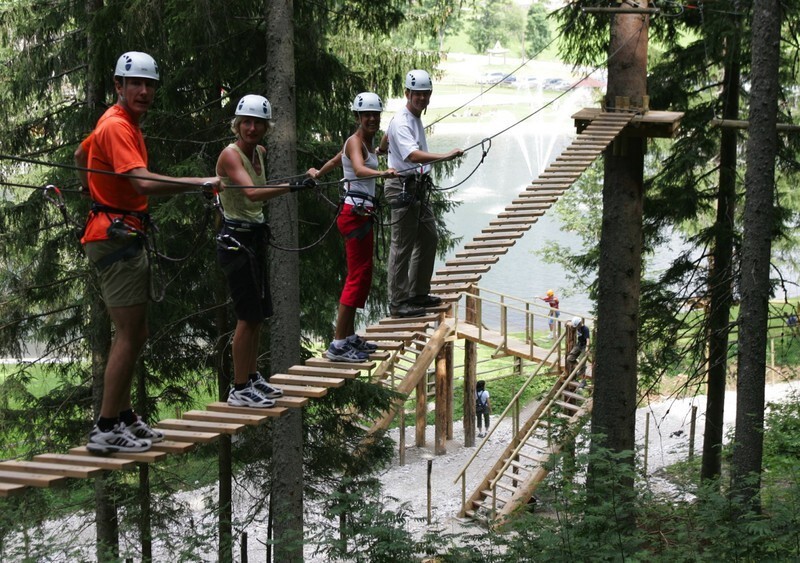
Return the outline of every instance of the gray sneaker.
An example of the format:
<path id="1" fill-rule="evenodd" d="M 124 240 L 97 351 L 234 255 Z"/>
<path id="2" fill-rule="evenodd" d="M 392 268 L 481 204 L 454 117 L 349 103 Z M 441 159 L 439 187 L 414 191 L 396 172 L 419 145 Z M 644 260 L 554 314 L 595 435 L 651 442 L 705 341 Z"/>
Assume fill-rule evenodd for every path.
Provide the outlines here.
<path id="1" fill-rule="evenodd" d="M 282 397 L 284 393 L 281 389 L 271 386 L 263 376 L 259 373 L 256 379 L 251 382 L 251 385 L 259 391 L 263 395 L 269 399 L 276 399 Z"/>

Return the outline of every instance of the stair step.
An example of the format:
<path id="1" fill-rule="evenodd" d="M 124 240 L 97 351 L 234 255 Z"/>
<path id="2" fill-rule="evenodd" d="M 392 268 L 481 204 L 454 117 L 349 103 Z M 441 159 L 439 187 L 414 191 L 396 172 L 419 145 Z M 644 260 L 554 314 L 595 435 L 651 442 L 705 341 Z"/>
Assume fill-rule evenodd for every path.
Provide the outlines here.
<path id="1" fill-rule="evenodd" d="M 287 369 L 287 374 L 292 375 L 297 375 L 311 377 L 317 376 L 350 379 L 354 379 L 359 376 L 358 370 L 353 367 L 348 363 L 340 362 L 334 367 L 322 367 L 303 365 L 298 365 L 292 366 Z"/>
<path id="2" fill-rule="evenodd" d="M 339 368 L 344 365 L 351 369 L 366 371 L 372 370 L 377 365 L 375 361 L 371 361 L 355 363 L 345 363 L 332 361 L 326 358 L 314 357 L 315 358 L 310 358 L 305 361 L 305 365 L 307 366 L 323 368 Z"/>
<path id="3" fill-rule="evenodd" d="M 579 411 L 582 408 L 578 405 L 562 401 L 557 400 L 553 403 L 565 409 L 575 412 Z"/>
<path id="4" fill-rule="evenodd" d="M 310 386 L 332 388 L 337 388 L 345 385 L 345 379 L 337 377 L 329 377 L 309 376 L 282 374 L 278 373 L 271 376 L 270 383 L 276 385 L 281 388 L 283 384 L 299 386 Z"/>
<path id="5" fill-rule="evenodd" d="M 566 397 L 575 400 L 585 401 L 587 399 L 583 395 L 564 390 L 561 394 Z"/>

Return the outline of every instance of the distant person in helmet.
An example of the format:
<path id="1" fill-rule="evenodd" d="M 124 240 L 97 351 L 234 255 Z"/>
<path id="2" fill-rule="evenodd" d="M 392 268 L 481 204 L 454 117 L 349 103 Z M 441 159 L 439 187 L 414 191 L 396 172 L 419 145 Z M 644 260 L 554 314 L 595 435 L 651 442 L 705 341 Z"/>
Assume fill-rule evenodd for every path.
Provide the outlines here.
<path id="1" fill-rule="evenodd" d="M 583 354 L 587 352 L 590 338 L 590 329 L 586 327 L 582 318 L 577 316 L 572 319 L 571 324 L 576 330 L 575 338 L 575 342 L 572 348 L 566 358 L 568 370 L 571 372 L 575 365 Z M 581 377 L 585 375 L 586 367 L 586 363 L 584 363 L 580 371 L 575 375 Z"/>
<path id="2" fill-rule="evenodd" d="M 347 264 L 347 275 L 340 299 L 334 338 L 325 355 L 331 361 L 352 362 L 364 362 L 377 347 L 358 336 L 355 330 L 355 318 L 357 309 L 365 306 L 372 280 L 374 247 L 373 216 L 376 177 L 394 177 L 395 171 L 390 168 L 384 171 L 378 171 L 378 159 L 373 146 L 375 135 L 379 129 L 383 102 L 376 93 L 364 92 L 357 95 L 351 107 L 358 124 L 356 132 L 346 140 L 342 151 L 320 168 L 307 171 L 312 178 L 317 178 L 338 165 L 343 167 L 346 193 L 343 206 L 337 218 L 337 227 L 344 238 Z"/>
<path id="3" fill-rule="evenodd" d="M 432 79 L 425 70 L 411 70 L 405 76 L 405 95 L 407 102 L 393 118 L 381 143 L 381 152 L 388 150 L 388 166 L 396 170 L 399 177 L 386 181 L 385 194 L 391 208 L 391 241 L 388 262 L 388 276 L 390 311 L 393 316 L 404 317 L 422 316 L 425 312 L 425 308 L 439 305 L 442 299 L 430 294 L 430 282 L 434 267 L 438 237 L 435 220 L 429 201 L 431 182 L 429 174 L 431 162 L 453 159 L 464 154 L 462 149 L 454 149 L 447 153 L 435 153 L 429 152 L 421 116 L 428 106 L 432 92 Z"/>
<path id="4" fill-rule="evenodd" d="M 223 223 L 218 237 L 218 260 L 227 280 L 237 320 L 232 342 L 232 351 L 234 370 L 234 387 L 228 392 L 228 405 L 258 408 L 272 407 L 283 394 L 281 390 L 272 386 L 260 373 L 257 365 L 261 326 L 264 320 L 273 314 L 271 297 L 266 267 L 266 252 L 268 228 L 263 211 L 264 201 L 296 190 L 315 187 L 316 183 L 310 178 L 297 183 L 266 186 L 267 180 L 265 161 L 266 149 L 260 143 L 273 125 L 271 105 L 265 97 L 253 94 L 243 96 L 235 108 L 231 129 L 237 139 L 221 151 L 215 169 L 225 186 L 230 186 L 219 195 L 223 213 Z"/>
<path id="5" fill-rule="evenodd" d="M 148 197 L 208 188 L 219 188 L 219 177 L 172 177 L 155 174 L 148 170 L 148 156 L 139 121 L 152 105 L 159 77 L 158 66 L 149 54 L 131 51 L 119 57 L 114 74 L 117 102 L 100 117 L 94 129 L 74 153 L 83 186 L 88 189 L 92 202 L 82 241 L 87 256 L 97 269 L 101 293 L 114 327 L 114 336 L 105 370 L 103 394 L 99 417 L 90 434 L 87 449 L 99 453 L 144 451 L 163 438 L 163 433 L 148 426 L 131 408 L 131 386 L 134 366 L 147 338 L 147 303 L 150 297 L 150 281 L 148 257 L 141 236 L 119 236 L 119 232 L 142 233 L 148 226 Z"/>
<path id="6" fill-rule="evenodd" d="M 550 308 L 548 315 L 549 319 L 548 321 L 550 333 L 548 338 L 553 339 L 556 335 L 556 319 L 560 316 L 559 307 L 559 300 L 552 289 L 549 289 L 546 293 L 546 297 L 539 297 L 537 298 L 547 303 Z"/>

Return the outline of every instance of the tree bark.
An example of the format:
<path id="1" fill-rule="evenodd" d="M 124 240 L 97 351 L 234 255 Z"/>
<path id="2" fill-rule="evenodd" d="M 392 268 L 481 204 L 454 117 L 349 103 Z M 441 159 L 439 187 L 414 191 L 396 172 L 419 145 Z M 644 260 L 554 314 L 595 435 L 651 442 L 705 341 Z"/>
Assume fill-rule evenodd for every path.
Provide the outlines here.
<path id="1" fill-rule="evenodd" d="M 770 293 L 769 274 L 772 236 L 774 229 L 775 158 L 777 151 L 777 109 L 779 84 L 780 6 L 778 0 L 765 0 L 753 4 L 750 125 L 747 147 L 747 168 L 745 178 L 745 200 L 741 279 L 741 305 L 739 317 L 739 342 L 736 427 L 734 440 L 732 493 L 743 502 L 739 509 L 749 508 L 759 513 L 761 508 L 759 497 L 763 443 L 764 397 L 768 316 L 768 301 Z"/>
<path id="2" fill-rule="evenodd" d="M 266 29 L 266 58 L 270 63 L 270 71 L 267 75 L 267 96 L 273 107 L 275 127 L 267 140 L 269 177 L 288 177 L 297 174 L 296 143 L 296 112 L 293 6 L 293 0 L 274 0 L 265 3 Z M 273 475 L 275 556 L 276 561 L 294 562 L 303 560 L 303 443 L 302 410 L 291 408 L 288 414 L 277 419 L 273 425 L 274 471 Z M 299 257 L 297 253 L 277 250 L 273 248 L 270 253 L 270 283 L 273 297 L 274 315 L 270 322 L 271 373 L 281 372 L 300 361 Z M 292 194 L 273 199 L 268 206 L 272 238 L 280 247 L 297 248 L 299 243 L 297 197 Z"/>
<path id="3" fill-rule="evenodd" d="M 603 216 L 601 230 L 598 291 L 597 340 L 595 349 L 596 369 L 594 376 L 594 407 L 592 413 L 592 451 L 595 455 L 604 448 L 616 453 L 629 452 L 627 456 L 615 460 L 614 465 L 626 464 L 632 467 L 634 462 L 639 304 L 641 277 L 644 138 L 619 137 L 606 151 L 603 196 Z M 608 79 L 607 104 L 614 107 L 619 96 L 627 98 L 635 105 L 641 105 L 646 92 L 648 17 L 634 14 L 617 14 L 612 25 Z M 613 471 L 613 475 L 604 474 L 603 464 L 590 461 L 587 484 L 588 492 L 595 499 L 606 499 L 609 479 L 618 487 L 623 506 L 628 506 L 634 495 L 632 471 Z M 622 532 L 632 531 L 635 523 L 632 510 L 626 510 L 621 516 Z"/>
<path id="4" fill-rule="evenodd" d="M 721 460 L 724 423 L 724 404 L 727 378 L 728 346 L 730 327 L 730 312 L 732 304 L 732 262 L 734 238 L 734 217 L 736 202 L 736 177 L 738 133 L 735 129 L 723 128 L 721 133 L 720 156 L 720 170 L 714 240 L 713 260 L 709 277 L 710 300 L 709 305 L 707 400 L 701 469 L 701 480 L 706 481 L 715 479 L 721 474 Z M 733 32 L 727 40 L 728 61 L 725 66 L 722 95 L 724 119 L 739 119 L 740 61 L 740 16 L 732 16 L 738 19 L 733 22 Z"/>
<path id="5" fill-rule="evenodd" d="M 477 365 L 477 344 L 465 339 L 464 362 L 463 412 L 464 443 L 465 447 L 475 447 L 476 429 L 476 399 Z M 465 322 L 470 323 L 475 323 L 476 317 L 476 299 L 467 294 L 465 301 Z"/>

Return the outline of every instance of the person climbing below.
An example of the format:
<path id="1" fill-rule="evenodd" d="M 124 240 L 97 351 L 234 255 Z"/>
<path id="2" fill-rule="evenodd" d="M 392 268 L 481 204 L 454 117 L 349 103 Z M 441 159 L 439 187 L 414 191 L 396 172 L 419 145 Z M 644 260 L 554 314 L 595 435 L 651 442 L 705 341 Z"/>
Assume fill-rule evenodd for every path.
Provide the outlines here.
<path id="1" fill-rule="evenodd" d="M 556 336 L 556 319 L 560 316 L 559 307 L 559 300 L 552 289 L 548 289 L 545 297 L 536 297 L 539 299 L 547 303 L 550 308 L 548 315 L 548 324 L 550 333 L 548 338 L 553 340 Z"/>
<path id="2" fill-rule="evenodd" d="M 489 429 L 489 425 L 491 409 L 490 398 L 490 394 L 485 388 L 485 381 L 481 380 L 476 382 L 476 413 L 478 436 L 480 438 L 484 438 Z M 485 433 L 482 429 L 482 426 L 485 427 Z"/>
<path id="3" fill-rule="evenodd" d="M 266 267 L 266 251 L 268 228 L 263 211 L 264 201 L 298 190 L 315 188 L 316 182 L 311 178 L 291 184 L 266 186 L 265 147 L 260 144 L 273 125 L 271 105 L 265 97 L 253 94 L 243 96 L 236 107 L 231 129 L 237 139 L 221 151 L 216 164 L 216 170 L 224 185 L 231 186 L 219 195 L 223 213 L 223 223 L 217 238 L 217 254 L 219 263 L 226 277 L 237 320 L 232 342 L 234 384 L 228 395 L 228 405 L 261 408 L 272 407 L 284 392 L 269 384 L 257 368 L 260 331 L 264 320 L 272 315 L 273 311 Z"/>
<path id="4" fill-rule="evenodd" d="M 394 177 L 395 171 L 390 168 L 384 171 L 378 171 L 378 159 L 373 145 L 375 135 L 379 129 L 383 103 L 380 97 L 372 92 L 364 92 L 357 95 L 351 107 L 358 125 L 356 132 L 346 140 L 342 150 L 318 170 L 313 168 L 308 171 L 309 176 L 316 179 L 334 167 L 342 165 L 346 191 L 342 208 L 337 218 L 337 226 L 345 241 L 347 275 L 339 302 L 338 313 L 333 340 L 325 354 L 329 360 L 341 362 L 363 362 L 377 349 L 376 345 L 365 340 L 356 333 L 355 326 L 356 310 L 365 306 L 372 280 L 374 247 L 373 212 L 375 197 L 375 178 L 380 177 Z"/>
<path id="5" fill-rule="evenodd" d="M 74 156 L 83 187 L 88 189 L 92 204 L 81 241 L 87 257 L 96 269 L 101 295 L 114 329 L 114 337 L 107 357 L 99 416 L 89 435 L 87 449 L 94 453 L 139 452 L 148 450 L 154 442 L 163 441 L 164 433 L 148 425 L 131 407 L 131 389 L 134 367 L 147 339 L 147 312 L 150 295 L 150 262 L 144 247 L 144 235 L 151 224 L 148 208 L 148 196 L 173 194 L 200 189 L 215 189 L 220 187 L 219 177 L 173 177 L 156 174 L 148 171 L 148 154 L 139 122 L 153 104 L 160 75 L 156 62 L 149 54 L 132 51 L 120 55 L 113 76 L 117 100 L 98 120 L 94 129 L 76 149 Z"/>
<path id="6" fill-rule="evenodd" d="M 582 355 L 588 352 L 589 341 L 590 337 L 590 332 L 589 328 L 585 326 L 583 319 L 577 316 L 572 319 L 571 324 L 576 330 L 575 338 L 575 342 L 572 348 L 566 357 L 568 372 L 572 371 Z M 586 361 L 582 366 L 578 373 L 576 373 L 576 377 L 585 377 L 586 367 Z"/>
<path id="7" fill-rule="evenodd" d="M 432 80 L 427 71 L 415 69 L 408 72 L 405 78 L 405 91 L 406 103 L 393 118 L 381 143 L 380 152 L 388 151 L 388 166 L 397 171 L 398 177 L 386 180 L 385 193 L 391 209 L 391 238 L 387 271 L 391 315 L 397 317 L 417 317 L 425 314 L 425 308 L 439 305 L 442 298 L 430 294 L 432 276 L 435 262 L 438 239 L 436 220 L 430 204 L 430 196 L 433 185 L 429 172 L 433 162 L 451 160 L 464 154 L 462 149 L 454 149 L 446 153 L 429 153 L 421 115 L 428 107 L 432 93 Z"/>

